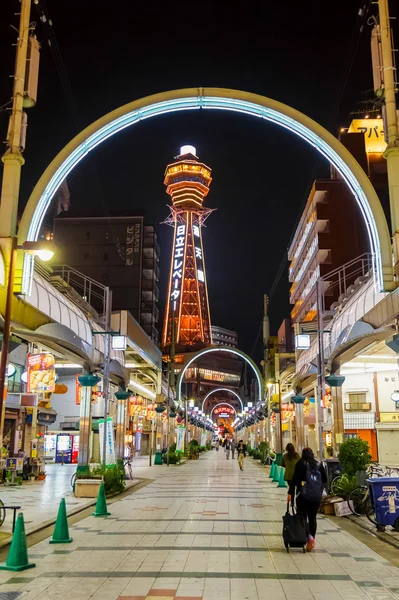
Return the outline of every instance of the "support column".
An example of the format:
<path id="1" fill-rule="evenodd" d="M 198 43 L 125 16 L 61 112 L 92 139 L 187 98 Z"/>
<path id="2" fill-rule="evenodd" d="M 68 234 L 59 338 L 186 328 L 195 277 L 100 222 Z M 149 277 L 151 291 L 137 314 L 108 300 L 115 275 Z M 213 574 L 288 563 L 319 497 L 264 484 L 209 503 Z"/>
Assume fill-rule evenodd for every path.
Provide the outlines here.
<path id="1" fill-rule="evenodd" d="M 299 394 L 297 394 L 292 397 L 292 401 L 295 405 L 296 413 L 296 426 L 297 442 L 297 446 L 296 451 L 300 454 L 304 446 L 304 423 L 303 406 L 305 399 L 305 397 Z"/>
<path id="2" fill-rule="evenodd" d="M 385 118 L 384 129 L 386 129 L 385 136 L 387 140 L 387 146 L 384 156 L 387 162 L 387 167 L 389 191 L 391 223 L 394 258 L 394 264 L 395 274 L 398 279 L 399 272 L 399 135 L 396 108 L 396 101 L 395 68 L 393 62 L 393 55 L 388 0 L 378 0 L 380 35 L 382 62 L 382 75 L 385 110 Z"/>
<path id="3" fill-rule="evenodd" d="M 116 455 L 117 459 L 123 460 L 124 456 L 125 440 L 125 431 L 126 409 L 126 401 L 130 396 L 132 392 L 123 391 L 119 391 L 114 394 L 117 400 L 117 408 L 116 431 Z"/>
<path id="4" fill-rule="evenodd" d="M 343 441 L 344 426 L 342 396 L 342 386 L 345 380 L 345 376 L 335 375 L 330 375 L 324 378 L 331 388 L 331 392 L 333 407 L 333 444 L 334 456 L 338 456 L 339 448 Z"/>
<path id="5" fill-rule="evenodd" d="M 156 431 L 155 452 L 155 456 L 154 465 L 162 465 L 162 419 L 161 414 L 165 411 L 165 407 L 157 405 L 156 410 L 157 415 L 156 418 Z"/>
<path id="6" fill-rule="evenodd" d="M 92 387 L 98 384 L 100 377 L 93 375 L 82 375 L 77 378 L 82 387 L 80 407 L 79 440 L 78 471 L 85 468 L 89 465 L 90 455 L 91 416 L 91 407 Z"/>

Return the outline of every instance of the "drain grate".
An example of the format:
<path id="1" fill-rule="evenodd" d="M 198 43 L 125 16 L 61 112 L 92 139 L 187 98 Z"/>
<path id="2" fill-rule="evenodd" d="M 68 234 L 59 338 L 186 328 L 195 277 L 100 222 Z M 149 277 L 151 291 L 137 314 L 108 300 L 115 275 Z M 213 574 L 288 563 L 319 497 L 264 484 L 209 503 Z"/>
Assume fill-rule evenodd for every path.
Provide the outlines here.
<path id="1" fill-rule="evenodd" d="M 22 593 L 23 592 L 15 591 L 10 591 L 8 592 L 0 592 L 0 600 L 16 600 L 16 599 L 21 597 Z"/>

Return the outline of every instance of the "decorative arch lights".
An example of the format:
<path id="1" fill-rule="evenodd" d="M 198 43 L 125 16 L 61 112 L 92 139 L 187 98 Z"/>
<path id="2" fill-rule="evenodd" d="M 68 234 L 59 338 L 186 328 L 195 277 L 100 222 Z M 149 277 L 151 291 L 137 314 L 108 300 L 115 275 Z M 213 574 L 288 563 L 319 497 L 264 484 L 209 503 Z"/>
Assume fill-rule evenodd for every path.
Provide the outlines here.
<path id="1" fill-rule="evenodd" d="M 126 128 L 148 118 L 185 110 L 212 109 L 230 111 L 248 115 L 274 123 L 294 133 L 309 143 L 333 165 L 343 178 L 352 192 L 359 206 L 366 225 L 375 267 L 376 280 L 381 290 L 394 288 L 392 272 L 390 239 L 389 232 L 380 202 L 367 176 L 352 156 L 333 135 L 309 118 L 288 106 L 265 97 L 236 90 L 217 88 L 193 88 L 184 90 L 176 90 L 138 100 L 119 108 L 98 120 L 79 134 L 62 150 L 45 171 L 32 193 L 22 218 L 19 233 L 21 241 L 37 241 L 43 219 L 54 195 L 61 183 L 80 161 L 101 143 Z M 23 293 L 29 293 L 33 264 L 33 258 L 25 254 L 22 289 Z"/>
<path id="2" fill-rule="evenodd" d="M 211 390 L 204 398 L 204 399 L 202 403 L 202 411 L 204 411 L 204 407 L 206 402 L 211 395 L 221 392 L 227 392 L 235 396 L 235 397 L 239 402 L 241 406 L 241 411 L 245 410 L 244 409 L 242 401 L 238 393 L 233 390 L 226 388 L 218 388 Z"/>
<path id="3" fill-rule="evenodd" d="M 237 349 L 221 346 L 216 347 L 212 347 L 201 350 L 194 354 L 194 355 L 187 363 L 180 372 L 177 383 L 177 402 L 179 402 L 181 397 L 181 388 L 185 372 L 193 362 L 197 361 L 200 357 L 210 353 L 219 352 L 227 352 L 238 356 L 244 360 L 253 368 L 258 384 L 258 400 L 261 401 L 263 393 L 263 386 L 260 372 L 253 360 L 243 352 Z"/>

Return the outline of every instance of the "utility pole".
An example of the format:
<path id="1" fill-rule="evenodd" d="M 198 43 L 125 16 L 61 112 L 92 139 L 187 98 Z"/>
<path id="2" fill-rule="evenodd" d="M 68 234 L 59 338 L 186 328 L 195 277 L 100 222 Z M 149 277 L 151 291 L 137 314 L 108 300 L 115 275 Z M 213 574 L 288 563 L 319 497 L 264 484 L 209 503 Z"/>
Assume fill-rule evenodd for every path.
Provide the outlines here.
<path id="1" fill-rule="evenodd" d="M 3 437 L 6 396 L 5 390 L 6 370 L 13 298 L 17 244 L 17 218 L 21 173 L 21 168 L 25 161 L 22 155 L 21 148 L 23 149 L 25 134 L 23 130 L 24 116 L 24 102 L 27 106 L 34 104 L 36 99 L 37 79 L 31 87 L 32 99 L 30 99 L 25 89 L 25 83 L 27 79 L 27 61 L 29 41 L 31 0 L 21 0 L 21 7 L 18 37 L 16 47 L 16 60 L 15 65 L 12 104 L 6 143 L 7 149 L 2 157 L 3 167 L 3 173 L 0 203 L 0 249 L 4 259 L 7 276 L 7 294 L 3 330 L 0 367 L 0 449 L 3 444 Z M 35 39 L 36 57 L 36 64 L 37 74 L 39 61 L 37 41 Z M 28 76 L 28 86 L 33 80 Z"/>
<path id="2" fill-rule="evenodd" d="M 109 391 L 110 388 L 109 383 L 109 377 L 111 354 L 111 338 L 112 340 L 111 327 L 112 301 L 112 292 L 107 286 L 106 291 L 105 324 L 104 347 L 103 387 L 104 403 L 104 419 L 103 442 L 103 449 L 102 462 L 105 467 L 107 463 L 108 428 L 108 423 Z"/>
<path id="3" fill-rule="evenodd" d="M 382 61 L 381 70 L 382 68 L 383 91 L 385 107 L 385 120 L 384 127 L 386 130 L 387 147 L 384 153 L 387 164 L 391 219 L 392 236 L 394 256 L 394 270 L 397 282 L 399 277 L 399 136 L 396 109 L 396 100 L 395 96 L 396 88 L 392 49 L 392 44 L 388 0 L 378 0 L 380 35 Z"/>
<path id="4" fill-rule="evenodd" d="M 263 338 L 264 356 L 263 363 L 264 381 L 264 389 L 267 390 L 267 401 L 268 405 L 267 418 L 267 440 L 269 447 L 269 451 L 271 448 L 271 435 L 270 412 L 270 389 L 268 385 L 270 377 L 270 356 L 269 347 L 270 329 L 270 325 L 268 313 L 268 306 L 269 300 L 267 295 L 265 293 L 264 298 L 264 305 L 263 328 Z"/>

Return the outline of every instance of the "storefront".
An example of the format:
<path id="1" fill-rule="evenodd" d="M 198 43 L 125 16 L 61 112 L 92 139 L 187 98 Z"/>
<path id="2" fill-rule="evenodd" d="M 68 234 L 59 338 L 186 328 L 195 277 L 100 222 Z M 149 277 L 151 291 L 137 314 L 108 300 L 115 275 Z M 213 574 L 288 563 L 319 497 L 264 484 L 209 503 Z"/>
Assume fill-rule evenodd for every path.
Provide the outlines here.
<path id="1" fill-rule="evenodd" d="M 395 413 L 381 413 L 380 418 L 380 422 L 376 424 L 379 458 L 379 462 L 384 465 L 395 466 L 399 466 L 399 411 Z"/>

